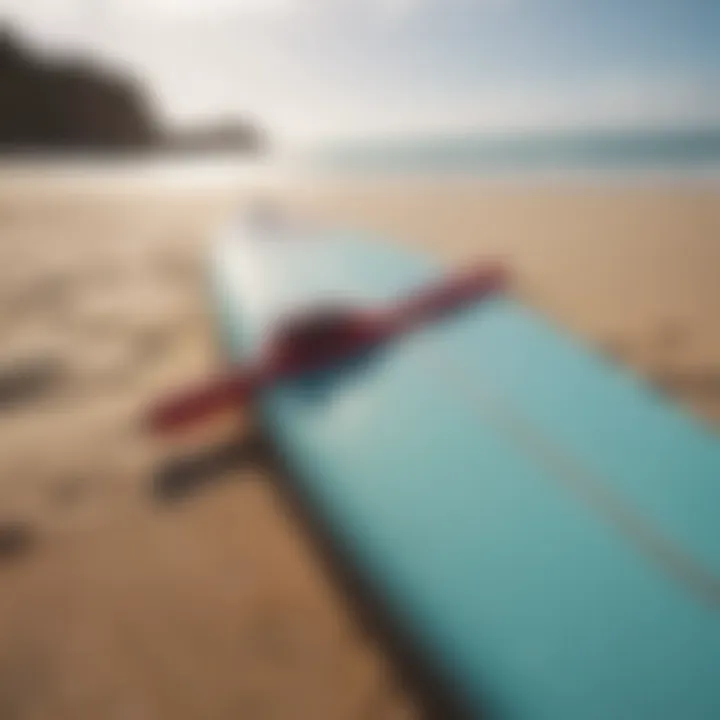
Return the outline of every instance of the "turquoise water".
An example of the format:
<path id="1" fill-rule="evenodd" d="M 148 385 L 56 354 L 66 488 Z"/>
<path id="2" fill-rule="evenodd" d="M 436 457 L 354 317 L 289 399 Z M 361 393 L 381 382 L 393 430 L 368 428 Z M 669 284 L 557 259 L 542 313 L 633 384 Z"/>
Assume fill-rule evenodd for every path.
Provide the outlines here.
<path id="1" fill-rule="evenodd" d="M 711 129 L 648 131 L 622 130 L 583 132 L 490 133 L 443 137 L 390 140 L 360 141 L 326 148 L 316 155 L 315 160 L 320 166 L 327 169 L 369 172 L 489 174 L 503 173 L 584 172 L 687 172 L 720 176 L 720 127 Z"/>

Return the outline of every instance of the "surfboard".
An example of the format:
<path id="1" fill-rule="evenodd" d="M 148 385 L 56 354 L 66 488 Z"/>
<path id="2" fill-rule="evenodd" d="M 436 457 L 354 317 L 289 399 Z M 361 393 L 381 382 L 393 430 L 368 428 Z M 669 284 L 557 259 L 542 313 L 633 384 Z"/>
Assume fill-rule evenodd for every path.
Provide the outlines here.
<path id="1" fill-rule="evenodd" d="M 688 416 L 638 378 L 588 348 L 508 293 L 484 300 L 383 347 L 381 351 L 264 389 L 257 401 L 258 420 L 272 440 L 302 493 L 327 524 L 333 538 L 402 628 L 474 714 L 517 720 L 687 719 L 720 717 L 720 443 L 711 429 Z M 208 277 L 220 341 L 234 363 L 256 355 L 279 319 L 303 309 L 339 302 L 365 308 L 385 303 L 436 277 L 441 271 L 434 259 L 391 242 L 350 231 L 272 226 L 239 225 L 228 228 L 211 248 Z"/>

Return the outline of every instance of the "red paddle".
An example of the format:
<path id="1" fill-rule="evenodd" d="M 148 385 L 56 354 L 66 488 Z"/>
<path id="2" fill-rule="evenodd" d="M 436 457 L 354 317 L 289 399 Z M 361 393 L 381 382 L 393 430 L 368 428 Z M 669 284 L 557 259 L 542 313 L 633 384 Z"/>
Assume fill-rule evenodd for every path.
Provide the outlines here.
<path id="1" fill-rule="evenodd" d="M 383 308 L 374 310 L 334 309 L 292 317 L 279 326 L 259 359 L 232 369 L 229 373 L 161 402 L 149 412 L 149 425 L 154 432 L 166 432 L 179 428 L 225 408 L 246 404 L 261 390 L 279 381 L 328 367 L 394 339 L 444 315 L 497 292 L 506 287 L 507 275 L 503 266 L 483 264 L 439 281 Z"/>

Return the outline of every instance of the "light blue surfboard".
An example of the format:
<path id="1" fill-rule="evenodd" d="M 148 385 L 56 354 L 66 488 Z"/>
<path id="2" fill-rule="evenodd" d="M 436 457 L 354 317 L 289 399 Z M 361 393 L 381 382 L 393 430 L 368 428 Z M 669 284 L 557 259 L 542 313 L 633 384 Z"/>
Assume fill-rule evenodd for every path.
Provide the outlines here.
<path id="1" fill-rule="evenodd" d="M 498 297 L 428 326 L 368 358 L 271 389 L 259 400 L 259 416 L 304 494 L 328 525 L 336 542 L 437 671 L 478 715 L 516 720 L 681 720 L 720 718 L 720 442 L 712 431 L 691 419 L 635 377 L 585 348 L 511 297 Z M 439 275 L 441 269 L 426 256 L 354 233 L 233 228 L 214 245 L 210 265 L 211 287 L 222 341 L 235 361 L 254 355 L 277 318 L 327 301 L 370 305 L 397 297 Z"/>

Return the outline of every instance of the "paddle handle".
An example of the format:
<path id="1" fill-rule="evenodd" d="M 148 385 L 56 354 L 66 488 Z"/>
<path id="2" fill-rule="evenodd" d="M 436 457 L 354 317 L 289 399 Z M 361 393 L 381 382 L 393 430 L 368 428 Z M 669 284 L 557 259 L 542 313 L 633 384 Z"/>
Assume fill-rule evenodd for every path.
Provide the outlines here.
<path id="1" fill-rule="evenodd" d="M 159 403 L 149 411 L 147 422 L 150 430 L 157 433 L 166 433 L 186 426 L 201 418 L 234 406 L 241 406 L 247 403 L 262 384 L 261 379 L 255 371 L 235 368 L 227 375 L 181 393 Z"/>

